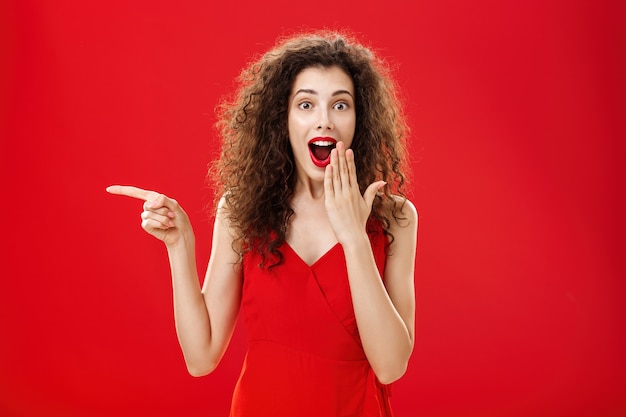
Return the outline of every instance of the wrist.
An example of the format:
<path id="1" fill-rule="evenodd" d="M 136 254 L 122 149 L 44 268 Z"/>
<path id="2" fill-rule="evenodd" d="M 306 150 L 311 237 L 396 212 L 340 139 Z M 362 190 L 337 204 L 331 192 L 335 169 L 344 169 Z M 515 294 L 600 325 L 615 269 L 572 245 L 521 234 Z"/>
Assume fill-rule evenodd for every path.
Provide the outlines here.
<path id="1" fill-rule="evenodd" d="M 195 250 L 195 236 L 192 230 L 184 232 L 181 232 L 179 238 L 175 242 L 169 243 L 166 242 L 166 247 L 169 252 L 177 252 L 184 251 Z"/>
<path id="2" fill-rule="evenodd" d="M 343 249 L 345 253 L 357 253 L 362 251 L 366 249 L 370 249 L 370 241 L 367 234 L 364 230 L 363 232 L 349 236 L 349 238 L 341 242 Z"/>

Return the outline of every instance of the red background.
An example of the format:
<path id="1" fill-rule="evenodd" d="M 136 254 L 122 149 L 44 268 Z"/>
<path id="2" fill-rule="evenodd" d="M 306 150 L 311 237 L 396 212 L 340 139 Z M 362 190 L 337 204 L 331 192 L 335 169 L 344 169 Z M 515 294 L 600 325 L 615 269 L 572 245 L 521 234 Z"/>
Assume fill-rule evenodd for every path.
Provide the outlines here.
<path id="1" fill-rule="evenodd" d="M 397 416 L 595 416 L 626 416 L 626 292 L 624 260 L 624 177 L 626 94 L 626 13 L 620 2 L 572 1 L 537 1 L 301 2 L 210 2 L 122 1 L 92 2 L 12 0 L 1 4 L 0 165 L 2 184 L 2 289 L 0 293 L 0 416 L 225 416 L 244 351 L 245 331 L 240 326 L 225 358 L 215 374 L 196 380 L 187 374 L 174 333 L 168 265 L 164 248 L 139 229 L 140 203 L 104 193 L 107 184 L 122 183 L 157 189 L 178 199 L 192 218 L 197 234 L 199 267 L 203 274 L 210 249 L 210 215 L 204 210 L 213 197 L 204 180 L 206 163 L 218 152 L 213 110 L 220 98 L 232 91 L 237 72 L 253 57 L 269 48 L 277 36 L 308 28 L 346 28 L 354 31 L 394 65 L 410 117 L 413 178 L 410 195 L 421 213 L 417 267 L 417 340 L 409 371 L 395 386 L 392 400 Z"/>

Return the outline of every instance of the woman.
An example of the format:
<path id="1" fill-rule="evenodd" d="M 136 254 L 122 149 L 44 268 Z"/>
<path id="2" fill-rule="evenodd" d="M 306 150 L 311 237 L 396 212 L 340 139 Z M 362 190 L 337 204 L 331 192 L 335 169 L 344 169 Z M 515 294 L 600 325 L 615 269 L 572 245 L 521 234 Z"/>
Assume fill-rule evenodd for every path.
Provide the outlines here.
<path id="1" fill-rule="evenodd" d="M 248 334 L 248 353 L 233 396 L 231 416 L 390 416 L 389 384 L 404 374 L 414 343 L 414 265 L 418 216 L 413 205 L 403 197 L 404 138 L 407 131 L 393 85 L 384 66 L 368 49 L 338 34 L 323 32 L 286 39 L 242 72 L 238 97 L 222 106 L 219 124 L 224 141 L 221 157 L 210 170 L 221 191 L 216 213 L 211 254 L 203 286 L 199 286 L 195 257 L 194 234 L 187 216 L 176 201 L 159 193 L 126 186 L 110 186 L 107 191 L 144 200 L 142 228 L 166 244 L 172 273 L 176 330 L 189 372 L 195 376 L 208 374 L 216 367 L 228 346 L 241 304 Z"/>

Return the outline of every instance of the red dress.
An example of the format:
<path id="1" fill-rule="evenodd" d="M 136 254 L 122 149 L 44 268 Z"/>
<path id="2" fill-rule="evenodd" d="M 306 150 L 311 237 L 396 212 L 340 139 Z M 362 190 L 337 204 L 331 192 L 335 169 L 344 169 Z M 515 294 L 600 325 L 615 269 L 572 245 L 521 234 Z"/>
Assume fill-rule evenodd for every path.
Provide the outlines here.
<path id="1" fill-rule="evenodd" d="M 389 401 L 389 387 L 378 382 L 365 355 L 358 332 L 351 297 L 344 254 L 341 244 L 337 244 L 311 265 L 306 264 L 288 244 L 284 243 L 280 248 L 284 262 L 270 270 L 259 268 L 260 256 L 254 251 L 247 252 L 243 261 L 244 280 L 243 285 L 242 308 L 248 335 L 248 351 L 233 396 L 231 417 L 392 417 Z M 381 277 L 384 270 L 386 237 L 380 228 L 369 237 Z"/>

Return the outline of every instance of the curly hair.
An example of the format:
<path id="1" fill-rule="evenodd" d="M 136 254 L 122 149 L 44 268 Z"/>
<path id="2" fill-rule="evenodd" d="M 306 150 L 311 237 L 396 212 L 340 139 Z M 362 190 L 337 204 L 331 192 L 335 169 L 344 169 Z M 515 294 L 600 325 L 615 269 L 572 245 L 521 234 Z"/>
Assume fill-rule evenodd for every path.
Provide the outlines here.
<path id="1" fill-rule="evenodd" d="M 403 190 L 406 184 L 405 140 L 408 133 L 408 128 L 390 71 L 385 62 L 375 56 L 371 50 L 341 33 L 323 31 L 310 34 L 303 34 L 280 40 L 275 47 L 243 70 L 238 79 L 239 87 L 235 97 L 219 105 L 217 127 L 223 140 L 220 158 L 210 164 L 209 175 L 216 187 L 216 199 L 225 198 L 226 214 L 235 234 L 234 248 L 242 255 L 247 251 L 256 249 L 262 256 L 263 264 L 269 256 L 276 260 L 270 267 L 282 263 L 282 255 L 278 249 L 284 242 L 289 221 L 294 212 L 290 205 L 296 182 L 295 162 L 289 140 L 287 125 L 288 101 L 295 78 L 303 70 L 310 67 L 339 67 L 352 78 L 355 89 L 356 126 L 352 146 L 361 194 L 373 182 L 383 180 L 388 183 L 375 199 L 368 224 L 377 219 L 387 235 L 392 221 L 399 221 L 402 203 L 406 200 Z"/>

